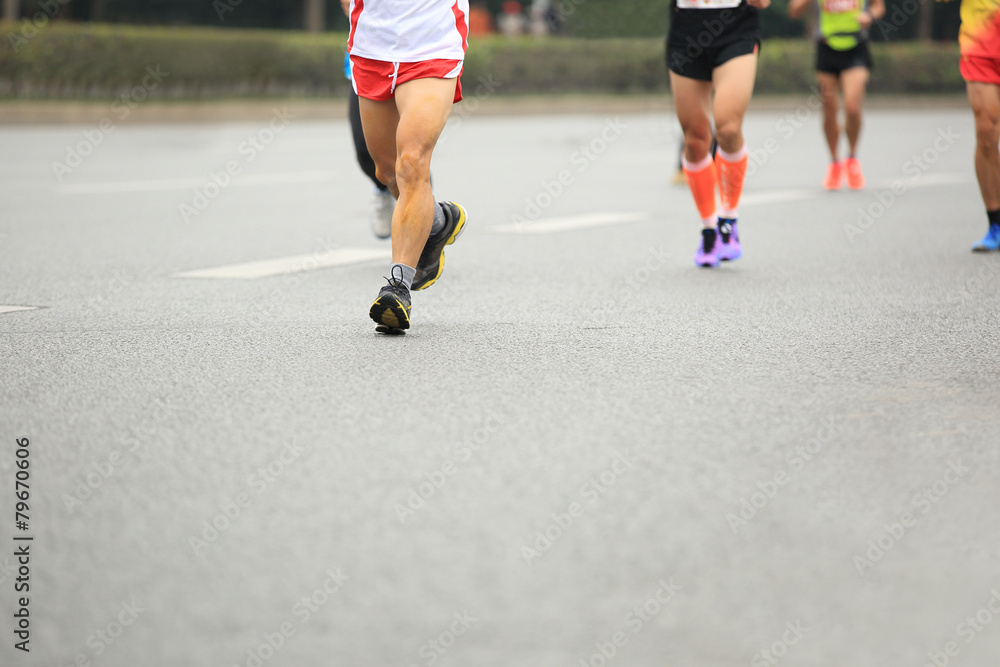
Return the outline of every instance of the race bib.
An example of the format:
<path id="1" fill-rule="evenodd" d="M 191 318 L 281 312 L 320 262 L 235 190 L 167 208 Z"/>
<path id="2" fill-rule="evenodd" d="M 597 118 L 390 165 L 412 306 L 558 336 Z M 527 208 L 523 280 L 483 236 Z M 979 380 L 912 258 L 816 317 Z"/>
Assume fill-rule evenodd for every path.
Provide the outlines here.
<path id="1" fill-rule="evenodd" d="M 681 9 L 714 9 L 735 8 L 739 6 L 742 0 L 676 0 L 676 6 Z"/>
<path id="2" fill-rule="evenodd" d="M 862 8 L 862 0 L 821 0 L 822 4 L 822 10 L 827 13 L 843 13 L 853 11 L 860 11 Z"/>

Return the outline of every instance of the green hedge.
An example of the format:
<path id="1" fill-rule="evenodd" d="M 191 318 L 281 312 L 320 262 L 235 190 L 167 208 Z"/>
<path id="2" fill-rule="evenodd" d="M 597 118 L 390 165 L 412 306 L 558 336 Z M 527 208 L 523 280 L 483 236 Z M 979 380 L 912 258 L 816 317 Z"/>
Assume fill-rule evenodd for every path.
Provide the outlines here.
<path id="1" fill-rule="evenodd" d="M 344 34 L 308 35 L 300 32 L 248 31 L 201 28 L 153 28 L 83 24 L 54 24 L 33 33 L 13 24 L 0 25 L 0 97 L 111 98 L 134 91 L 147 78 L 147 67 L 159 67 L 164 79 L 143 95 L 158 98 L 199 98 L 229 96 L 321 96 L 346 93 L 348 84 L 343 76 Z M 497 37 L 473 40 L 468 51 L 464 81 L 471 91 L 480 88 L 479 77 L 492 82 L 498 94 L 552 93 L 634 93 L 667 91 L 663 38 L 602 39 L 530 38 L 508 39 Z M 871 88 L 875 92 L 950 93 L 965 90 L 958 69 L 957 44 L 931 45 L 920 43 L 872 44 L 875 62 Z M 763 46 L 757 84 L 758 93 L 799 93 L 813 83 L 814 45 L 802 40 L 769 40 Z"/>

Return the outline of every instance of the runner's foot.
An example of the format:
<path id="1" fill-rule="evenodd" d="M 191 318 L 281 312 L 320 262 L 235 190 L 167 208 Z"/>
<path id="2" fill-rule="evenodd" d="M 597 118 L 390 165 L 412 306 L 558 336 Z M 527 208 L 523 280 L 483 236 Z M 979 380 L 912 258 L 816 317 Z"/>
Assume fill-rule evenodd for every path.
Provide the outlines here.
<path id="1" fill-rule="evenodd" d="M 718 241 L 716 228 L 706 228 L 702 230 L 702 240 L 697 250 L 694 260 L 696 265 L 704 267 L 717 267 L 719 264 L 719 259 L 717 255 Z"/>
<path id="2" fill-rule="evenodd" d="M 720 218 L 717 227 L 719 239 L 717 243 L 717 256 L 720 261 L 732 261 L 741 257 L 742 251 L 738 230 L 738 224 L 736 219 Z"/>
<path id="3" fill-rule="evenodd" d="M 386 279 L 388 284 L 382 287 L 377 297 L 371 306 L 369 316 L 378 324 L 393 329 L 406 330 L 410 325 L 410 319 L 411 305 L 410 292 L 402 281 L 402 274 Z"/>
<path id="4" fill-rule="evenodd" d="M 990 224 L 987 234 L 979 241 L 973 245 L 972 250 L 976 252 L 987 252 L 1000 250 L 1000 225 L 996 224 Z"/>
<path id="5" fill-rule="evenodd" d="M 459 205 L 452 202 L 440 202 L 436 205 L 442 206 L 445 216 L 445 222 L 443 227 L 437 232 L 430 235 L 426 243 L 416 268 L 416 275 L 411 288 L 415 291 L 425 289 L 431 285 L 440 277 L 444 267 L 444 249 L 447 245 L 451 245 L 462 233 L 466 220 L 466 211 Z"/>
<path id="6" fill-rule="evenodd" d="M 829 164 L 826 175 L 823 182 L 823 187 L 828 190 L 837 190 L 841 189 L 843 181 L 843 165 L 838 161 L 834 161 Z"/>
<path id="7" fill-rule="evenodd" d="M 844 163 L 844 169 L 846 172 L 846 178 L 848 187 L 853 190 L 860 190 L 864 188 L 865 184 L 865 180 L 860 163 L 856 157 L 848 157 Z"/>

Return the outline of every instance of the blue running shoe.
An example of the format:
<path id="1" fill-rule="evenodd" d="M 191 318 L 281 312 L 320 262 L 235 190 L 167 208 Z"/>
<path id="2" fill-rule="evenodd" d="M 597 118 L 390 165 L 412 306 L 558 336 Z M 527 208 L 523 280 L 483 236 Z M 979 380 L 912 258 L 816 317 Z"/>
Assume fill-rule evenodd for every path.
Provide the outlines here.
<path id="1" fill-rule="evenodd" d="M 987 252 L 1000 250 L 1000 225 L 991 223 L 988 231 L 985 236 L 972 247 L 973 252 Z"/>

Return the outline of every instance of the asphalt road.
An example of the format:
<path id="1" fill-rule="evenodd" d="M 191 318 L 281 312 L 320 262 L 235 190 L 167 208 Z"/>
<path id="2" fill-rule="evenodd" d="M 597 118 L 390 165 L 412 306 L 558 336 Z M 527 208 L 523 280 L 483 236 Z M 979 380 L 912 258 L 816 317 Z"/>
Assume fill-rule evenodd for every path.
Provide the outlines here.
<path id="1" fill-rule="evenodd" d="M 40 666 L 421 665 L 491 666 L 993 666 L 1000 662 L 1000 544 L 998 472 L 1000 257 L 969 252 L 986 227 L 973 172 L 971 114 L 963 110 L 881 110 L 868 115 L 862 150 L 869 188 L 828 194 L 819 187 L 826 161 L 815 111 L 805 97 L 800 106 L 749 113 L 745 129 L 755 160 L 741 212 L 744 258 L 713 271 L 692 265 L 699 227 L 688 191 L 670 184 L 679 139 L 675 120 L 655 115 L 455 116 L 434 159 L 435 191 L 466 206 L 471 219 L 438 284 L 415 296 L 412 331 L 399 339 L 376 336 L 366 312 L 387 271 L 386 248 L 366 227 L 371 188 L 354 164 L 347 125 L 275 116 L 270 123 L 141 125 L 0 127 L 0 305 L 36 308 L 0 313 L 0 664 Z M 16 650 L 17 570 L 14 536 L 30 536 L 30 654 Z M 30 441 L 28 530 L 15 529 L 15 452 L 19 437 Z"/>

